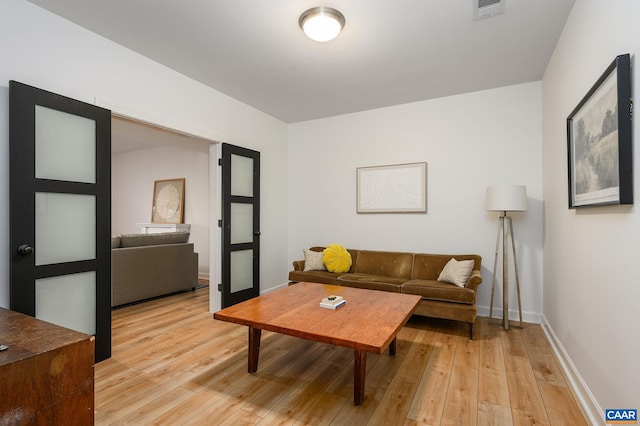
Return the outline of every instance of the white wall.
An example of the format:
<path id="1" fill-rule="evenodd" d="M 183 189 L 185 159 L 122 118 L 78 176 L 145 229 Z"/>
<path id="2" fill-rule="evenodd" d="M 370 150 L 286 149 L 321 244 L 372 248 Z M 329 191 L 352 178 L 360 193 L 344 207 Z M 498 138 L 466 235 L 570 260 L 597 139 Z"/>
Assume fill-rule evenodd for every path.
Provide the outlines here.
<path id="1" fill-rule="evenodd" d="M 488 315 L 498 215 L 484 210 L 484 198 L 487 185 L 522 184 L 528 186 L 529 212 L 513 214 L 518 254 L 525 319 L 538 322 L 542 311 L 542 242 L 541 87 L 539 82 L 524 84 L 289 125 L 289 261 L 302 258 L 302 247 L 338 243 L 349 248 L 440 253 L 474 253 L 483 256 L 483 283 L 479 289 L 478 304 L 482 315 Z M 427 161 L 427 214 L 356 214 L 356 167 Z M 511 298 L 511 318 L 517 318 L 517 299 Z M 497 288 L 497 300 L 501 300 L 501 290 Z M 494 313 L 501 315 L 501 306 Z"/>
<path id="2" fill-rule="evenodd" d="M 194 244 L 194 250 L 199 254 L 198 277 L 209 278 L 209 153 L 176 147 L 157 147 L 121 153 L 112 156 L 112 235 L 135 233 L 140 233 L 140 228 L 135 224 L 150 222 L 154 180 L 178 178 L 185 178 L 185 197 L 184 222 L 191 225 L 190 242 Z"/>
<path id="3" fill-rule="evenodd" d="M 632 64 L 633 99 L 640 99 L 638 87 L 640 77 L 635 56 L 640 49 L 640 3 L 633 0 L 597 1 L 576 1 L 543 80 L 543 149 L 545 217 L 544 252 L 544 320 L 576 370 L 577 379 L 586 386 L 584 398 L 590 399 L 592 419 L 602 424 L 603 408 L 637 408 L 640 400 L 640 341 L 637 330 L 640 289 L 637 264 L 640 251 L 640 215 L 636 204 L 640 201 L 637 190 L 633 192 L 636 205 L 631 207 L 617 206 L 568 210 L 567 178 L 566 118 L 617 55 L 631 52 Z M 640 187 L 640 163 L 636 144 L 634 148 L 634 188 Z M 634 120 L 633 133 L 638 141 L 638 116 Z"/>
<path id="4" fill-rule="evenodd" d="M 335 242 L 354 248 L 460 253 L 469 251 L 483 256 L 483 277 L 478 302 L 485 315 L 488 308 L 497 215 L 483 211 L 485 186 L 497 184 L 525 184 L 529 195 L 530 211 L 514 214 L 526 320 L 536 320 L 540 314 L 584 387 L 594 407 L 592 418 L 600 422 L 599 407 L 636 407 L 640 392 L 640 343 L 635 333 L 637 304 L 640 294 L 634 256 L 640 252 L 640 220 L 636 206 L 567 210 L 565 118 L 616 55 L 636 52 L 640 46 L 640 4 L 633 0 L 579 1 L 575 5 L 542 83 L 532 83 L 290 125 L 283 123 L 22 0 L 3 0 L 0 4 L 0 202 L 0 262 L 0 307 L 9 305 L 8 132 L 8 81 L 13 79 L 91 103 L 97 100 L 121 106 L 121 112 L 143 113 L 150 120 L 202 136 L 259 150 L 262 154 L 262 286 L 268 289 L 284 282 L 292 260 L 301 258 L 302 247 Z M 355 213 L 355 167 L 411 162 L 428 161 L 428 214 L 359 215 Z M 640 82 L 640 74 L 634 66 L 633 81 Z M 544 278 L 542 260 L 543 232 L 544 236 Z M 542 197 L 544 186 L 544 222 Z"/>
<path id="5" fill-rule="evenodd" d="M 162 124 L 209 139 L 227 142 L 260 151 L 262 160 L 261 192 L 269 195 L 262 198 L 261 213 L 262 234 L 261 283 L 264 290 L 286 282 L 287 270 L 287 125 L 282 122 L 71 23 L 24 0 L 3 0 L 0 5 L 0 109 L 0 169 L 3 176 L 8 176 L 8 131 L 6 122 L 8 115 L 7 90 L 9 80 L 15 80 L 90 103 L 96 101 L 121 106 L 120 113 L 136 112 L 149 122 Z M 0 235 L 0 306 L 9 307 L 8 224 L 8 177 L 0 182 L 0 227 L 5 230 Z"/>

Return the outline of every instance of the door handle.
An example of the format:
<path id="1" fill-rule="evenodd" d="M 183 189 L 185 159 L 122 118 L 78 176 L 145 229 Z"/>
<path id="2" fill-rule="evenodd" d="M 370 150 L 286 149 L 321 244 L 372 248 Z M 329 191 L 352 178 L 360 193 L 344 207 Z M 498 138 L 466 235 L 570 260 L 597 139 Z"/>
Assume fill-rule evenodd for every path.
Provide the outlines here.
<path id="1" fill-rule="evenodd" d="M 20 245 L 17 249 L 18 254 L 22 255 L 20 256 L 25 256 L 29 255 L 33 252 L 33 248 L 30 246 L 26 244 L 22 244 L 24 245 Z"/>
<path id="2" fill-rule="evenodd" d="M 259 236 L 261 235 L 261 232 L 259 231 L 254 231 L 254 235 Z"/>

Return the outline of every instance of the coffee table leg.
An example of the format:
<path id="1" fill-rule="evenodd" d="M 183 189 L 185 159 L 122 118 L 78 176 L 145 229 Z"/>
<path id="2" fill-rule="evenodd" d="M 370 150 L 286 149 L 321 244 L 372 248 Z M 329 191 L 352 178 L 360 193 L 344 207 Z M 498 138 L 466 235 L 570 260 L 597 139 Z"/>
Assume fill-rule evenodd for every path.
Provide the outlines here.
<path id="1" fill-rule="evenodd" d="M 261 334 L 261 329 L 250 327 L 249 326 L 248 344 L 248 373 L 256 373 L 258 365 L 259 353 Z"/>
<path id="2" fill-rule="evenodd" d="M 395 336 L 394 338 L 390 344 L 389 349 L 389 354 L 391 357 L 395 357 L 396 353 L 397 346 L 396 341 L 397 343 Z"/>
<path id="3" fill-rule="evenodd" d="M 366 353 L 367 352 L 355 349 L 354 352 L 354 405 L 361 405 L 364 400 L 365 381 L 366 363 Z"/>

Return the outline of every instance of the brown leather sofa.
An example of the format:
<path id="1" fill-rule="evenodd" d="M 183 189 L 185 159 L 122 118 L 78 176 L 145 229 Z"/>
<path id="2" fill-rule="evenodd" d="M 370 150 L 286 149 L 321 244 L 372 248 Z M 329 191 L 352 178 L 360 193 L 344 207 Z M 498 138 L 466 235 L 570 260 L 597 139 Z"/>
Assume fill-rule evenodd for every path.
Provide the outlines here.
<path id="1" fill-rule="evenodd" d="M 422 300 L 415 313 L 424 316 L 463 321 L 468 324 L 470 340 L 473 335 L 473 325 L 477 316 L 476 291 L 483 278 L 480 273 L 482 257 L 478 255 L 457 255 L 375 251 L 348 249 L 352 259 L 351 269 L 343 274 L 316 270 L 304 272 L 304 260 L 293 261 L 294 270 L 289 273 L 290 285 L 299 282 L 312 282 L 420 295 Z M 473 270 L 465 286 L 459 287 L 453 284 L 438 281 L 439 274 L 452 257 L 459 261 L 464 260 L 474 260 Z M 311 251 L 322 251 L 325 247 L 311 247 Z"/>

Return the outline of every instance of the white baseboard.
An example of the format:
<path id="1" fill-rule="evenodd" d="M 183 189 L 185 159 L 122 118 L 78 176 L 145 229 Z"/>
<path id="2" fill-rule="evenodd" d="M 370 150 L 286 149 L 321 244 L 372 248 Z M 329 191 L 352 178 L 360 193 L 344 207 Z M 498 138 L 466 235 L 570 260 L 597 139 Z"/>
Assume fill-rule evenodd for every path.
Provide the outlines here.
<path id="1" fill-rule="evenodd" d="M 537 313 L 523 311 L 522 315 L 523 319 L 523 322 L 533 323 L 536 324 L 540 324 L 542 319 L 541 314 Z M 489 306 L 477 306 L 477 315 L 483 317 L 489 317 L 489 313 L 490 311 Z M 516 310 L 510 309 L 509 312 L 509 317 L 510 321 L 519 321 L 519 313 L 516 305 Z M 501 308 L 493 308 L 493 318 L 503 318 L 503 312 Z"/>
<path id="2" fill-rule="evenodd" d="M 209 273 L 199 272 L 198 275 L 198 279 L 210 280 L 210 275 Z"/>
<path id="3" fill-rule="evenodd" d="M 601 425 L 604 421 L 604 411 L 583 379 L 547 320 L 543 314 L 541 326 L 550 343 L 555 354 L 558 359 L 578 402 L 582 407 L 588 421 L 593 425 Z"/>
<path id="4" fill-rule="evenodd" d="M 288 281 L 286 282 L 281 284 L 274 287 L 272 287 L 266 290 L 262 290 L 260 291 L 260 295 L 266 294 L 281 288 L 289 286 L 288 285 Z"/>

